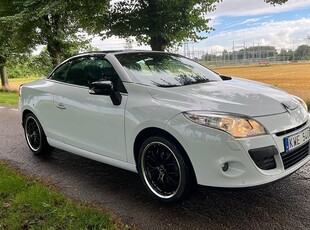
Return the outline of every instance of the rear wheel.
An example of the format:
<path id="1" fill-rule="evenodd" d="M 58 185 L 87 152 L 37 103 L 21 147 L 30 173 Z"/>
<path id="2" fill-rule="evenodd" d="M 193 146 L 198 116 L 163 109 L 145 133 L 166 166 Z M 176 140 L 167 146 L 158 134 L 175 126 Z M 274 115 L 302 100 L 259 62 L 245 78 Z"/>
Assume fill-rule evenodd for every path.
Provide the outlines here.
<path id="1" fill-rule="evenodd" d="M 145 185 L 151 194 L 157 198 L 165 202 L 175 202 L 185 197 L 191 191 L 191 186 L 194 182 L 190 172 L 189 164 L 183 156 L 181 152 L 173 142 L 160 136 L 156 136 L 146 139 L 142 144 L 139 152 L 138 167 L 141 177 Z"/>
<path id="2" fill-rule="evenodd" d="M 27 114 L 24 120 L 24 132 L 27 143 L 32 152 L 37 155 L 47 155 L 51 152 L 52 148 L 47 142 L 45 134 L 41 125 L 37 118 L 31 113 L 30 113 L 28 114 Z"/>

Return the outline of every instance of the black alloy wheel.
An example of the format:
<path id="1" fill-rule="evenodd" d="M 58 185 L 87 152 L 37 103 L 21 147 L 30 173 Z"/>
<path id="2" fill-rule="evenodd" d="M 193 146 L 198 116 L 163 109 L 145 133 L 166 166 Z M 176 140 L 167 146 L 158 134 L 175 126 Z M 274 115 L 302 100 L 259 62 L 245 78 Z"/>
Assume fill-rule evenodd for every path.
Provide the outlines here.
<path id="1" fill-rule="evenodd" d="M 174 143 L 159 136 L 155 136 L 147 139 L 142 145 L 140 149 L 139 160 L 139 171 L 144 183 L 153 196 L 165 202 L 173 202 L 184 198 L 188 193 L 190 189 L 190 185 L 193 181 L 191 178 L 191 174 L 187 163 L 178 148 L 174 144 Z"/>
<path id="2" fill-rule="evenodd" d="M 31 113 L 27 114 L 24 120 L 24 132 L 27 143 L 32 152 L 37 155 L 47 155 L 52 149 L 47 142 L 45 134 L 41 125 L 37 118 Z"/>

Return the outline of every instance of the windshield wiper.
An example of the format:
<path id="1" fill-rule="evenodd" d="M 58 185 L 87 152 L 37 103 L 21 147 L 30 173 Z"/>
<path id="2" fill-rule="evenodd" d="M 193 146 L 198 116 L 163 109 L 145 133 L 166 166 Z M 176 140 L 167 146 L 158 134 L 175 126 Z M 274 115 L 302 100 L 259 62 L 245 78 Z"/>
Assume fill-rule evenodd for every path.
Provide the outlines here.
<path id="1" fill-rule="evenodd" d="M 184 85 L 178 85 L 174 84 L 164 85 L 158 84 L 155 86 L 167 88 L 174 87 L 179 87 Z"/>
<path id="2" fill-rule="evenodd" d="M 182 85 L 191 85 L 195 84 L 206 83 L 211 82 L 216 80 L 204 79 L 202 80 L 192 81 L 186 82 Z"/>
<path id="3" fill-rule="evenodd" d="M 166 84 L 168 85 L 164 84 L 156 84 L 156 86 L 161 87 L 167 88 L 174 87 L 179 87 L 184 86 L 197 84 L 204 83 L 213 82 L 217 80 L 203 79 L 202 80 L 192 81 L 183 82 L 183 84 Z"/>

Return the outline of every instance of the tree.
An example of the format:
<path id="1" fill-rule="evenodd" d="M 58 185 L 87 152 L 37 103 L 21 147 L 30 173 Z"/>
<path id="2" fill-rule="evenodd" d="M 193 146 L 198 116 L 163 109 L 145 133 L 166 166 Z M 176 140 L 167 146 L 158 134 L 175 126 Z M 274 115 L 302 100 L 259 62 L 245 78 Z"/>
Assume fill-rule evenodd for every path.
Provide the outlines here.
<path id="1" fill-rule="evenodd" d="M 277 55 L 277 51 L 275 47 L 273 46 L 254 46 L 252 47 L 245 47 L 245 49 L 242 49 L 238 51 L 236 51 L 237 53 L 237 59 L 244 59 L 255 58 L 264 59 L 272 57 L 274 57 Z"/>
<path id="2" fill-rule="evenodd" d="M 125 38 L 133 35 L 139 43 L 149 44 L 153 50 L 163 50 L 171 46 L 176 43 L 184 41 L 186 39 L 190 39 L 195 41 L 206 37 L 199 34 L 201 32 L 207 32 L 211 30 L 207 23 L 211 20 L 206 17 L 206 13 L 216 9 L 214 4 L 220 0 L 138 0 L 123 0 L 113 3 L 109 12 L 109 28 L 105 35 L 108 37 L 114 35 Z M 98 30 L 101 31 L 100 24 Z"/>
<path id="3" fill-rule="evenodd" d="M 8 32 L 8 26 L 0 22 L 0 65 L 0 72 L 1 82 L 1 86 L 5 88 L 8 88 L 8 79 L 6 71 L 7 53 L 7 47 L 12 37 Z M 2 10 L 3 6 L 1 4 L 0 7 L 0 14 L 5 15 L 5 11 Z"/>
<path id="4" fill-rule="evenodd" d="M 0 23 L 1 27 L 0 36 L 0 54 L 3 59 L 7 59 L 10 53 L 28 51 L 39 45 L 46 45 L 48 52 L 52 59 L 53 66 L 57 65 L 64 57 L 72 55 L 72 51 L 77 51 L 80 47 L 88 42 L 85 36 L 81 36 L 81 28 L 84 26 L 90 26 L 89 17 L 94 15 L 97 17 L 105 17 L 109 2 L 108 0 L 94 2 L 82 0 L 67 1 L 57 0 L 28 0 L 20 1 L 0 0 Z M 5 69 L 5 62 L 2 62 L 2 70 Z M 1 76 L 6 75 L 5 71 L 0 72 L 4 72 Z M 22 48 L 24 49 L 15 49 L 15 47 Z M 5 27 L 9 29 L 6 30 L 2 29 Z"/>
<path id="5" fill-rule="evenodd" d="M 206 38 L 206 35 L 202 35 L 201 32 L 208 33 L 212 28 L 208 26 L 210 20 L 207 16 L 207 13 L 215 10 L 216 5 L 214 5 L 222 0 L 121 0 L 113 3 L 109 12 L 109 27 L 104 36 L 108 37 L 115 35 L 124 38 L 134 36 L 139 43 L 149 44 L 153 50 L 163 50 L 176 44 L 189 39 L 195 41 Z M 286 2 L 288 0 L 265 0 L 265 2 L 272 4 L 281 4 Z M 101 21 L 97 21 L 97 31 L 102 31 L 101 25 L 104 23 Z"/>
<path id="6" fill-rule="evenodd" d="M 17 29 L 14 26 L 4 22 L 0 20 L 0 29 L 1 27 L 0 34 L 0 70 L 1 84 L 3 88 L 7 88 L 9 87 L 8 78 L 6 70 L 6 66 L 8 58 L 13 54 L 18 53 L 26 53 L 30 51 L 28 47 L 24 45 L 24 41 L 26 43 L 28 39 L 26 36 L 24 39 L 16 39 L 17 37 L 17 32 L 16 34 Z M 1 10 L 1 5 L 0 8 Z"/>
<path id="7" fill-rule="evenodd" d="M 8 79 L 6 71 L 6 53 L 4 49 L 0 49 L 0 71 L 1 83 L 2 87 L 7 88 L 8 88 Z M 3 36 L 3 30 L 1 30 L 0 33 L 0 43 L 4 44 L 5 42 Z"/>
<path id="8" fill-rule="evenodd" d="M 98 15 L 106 13 L 108 2 L 106 1 L 98 1 L 94 4 L 89 1 L 80 0 L 70 1 L 54 0 L 56 1 L 46 0 L 34 0 L 16 1 L 0 0 L 3 11 L 6 15 L 1 18 L 11 25 L 17 24 L 19 38 L 31 37 L 31 39 L 25 44 L 29 47 L 33 47 L 37 45 L 46 45 L 54 65 L 58 64 L 62 58 L 62 54 L 73 46 L 77 46 L 85 42 L 85 37 L 81 36 L 79 32 L 81 27 L 82 22 L 89 20 L 90 13 Z"/>
<path id="9" fill-rule="evenodd" d="M 306 45 L 301 45 L 300 47 L 299 45 L 295 51 L 295 60 L 310 60 L 310 46 Z"/>
<path id="10" fill-rule="evenodd" d="M 281 49 L 279 55 L 278 53 L 279 60 L 284 61 L 292 61 L 294 58 L 294 51 L 291 49 L 287 50 L 285 49 Z"/>

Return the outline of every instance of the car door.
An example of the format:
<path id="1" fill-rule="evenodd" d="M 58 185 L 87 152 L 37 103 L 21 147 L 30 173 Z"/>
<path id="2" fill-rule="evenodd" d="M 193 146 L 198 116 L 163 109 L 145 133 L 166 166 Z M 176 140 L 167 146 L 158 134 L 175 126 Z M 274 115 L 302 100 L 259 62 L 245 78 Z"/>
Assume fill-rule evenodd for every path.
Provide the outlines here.
<path id="1" fill-rule="evenodd" d="M 66 78 L 64 83 L 59 82 L 54 91 L 55 117 L 58 122 L 56 125 L 62 137 L 63 142 L 71 146 L 88 151 L 88 152 L 103 155 L 115 159 L 126 161 L 125 141 L 124 130 L 124 112 L 127 99 L 127 94 L 123 92 L 121 104 L 117 106 L 113 104 L 109 96 L 89 94 L 89 90 L 88 86 L 91 82 L 101 80 L 110 80 L 120 82 L 119 78 L 110 63 L 102 57 L 82 57 L 73 60 L 67 72 Z M 109 75 L 105 72 L 113 72 Z"/>
<path id="2" fill-rule="evenodd" d="M 54 92 L 57 87 L 59 87 L 59 85 L 64 84 L 66 74 L 70 66 L 71 62 L 72 61 L 68 61 L 57 67 L 52 73 L 46 80 L 47 83 L 46 83 L 48 90 L 51 95 L 50 100 L 49 98 L 50 102 L 47 106 L 47 103 L 44 103 L 45 107 L 41 105 L 38 109 L 40 109 L 40 111 L 41 117 L 45 117 L 41 121 L 42 124 L 44 128 L 45 133 L 48 139 L 55 140 L 61 142 L 62 140 L 62 136 L 59 129 L 60 123 L 59 118 L 57 118 L 56 113 L 57 112 L 54 101 Z M 47 101 L 46 97 L 44 100 Z"/>

